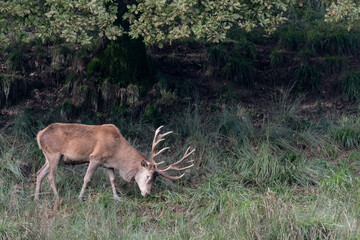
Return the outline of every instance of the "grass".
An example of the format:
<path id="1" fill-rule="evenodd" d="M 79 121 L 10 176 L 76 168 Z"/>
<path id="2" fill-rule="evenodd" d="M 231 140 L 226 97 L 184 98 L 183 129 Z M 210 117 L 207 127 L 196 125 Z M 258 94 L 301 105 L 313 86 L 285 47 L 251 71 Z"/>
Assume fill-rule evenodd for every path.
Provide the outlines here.
<path id="1" fill-rule="evenodd" d="M 338 138 L 338 132 L 342 132 L 343 126 L 348 126 L 357 130 L 358 117 L 350 116 L 334 119 L 327 118 L 313 122 L 302 118 L 296 110 L 300 100 L 290 101 L 286 96 L 272 105 L 274 116 L 269 116 L 261 125 L 254 126 L 251 118 L 241 106 L 222 106 L 208 113 L 190 107 L 174 117 L 164 128 L 175 131 L 164 144 L 172 146 L 168 153 L 162 156 L 163 160 L 171 162 L 178 158 L 189 144 L 196 148 L 195 166 L 185 178 L 175 182 L 159 178 L 155 185 L 149 198 L 142 198 L 135 183 L 125 183 L 117 173 L 117 187 L 123 200 L 119 203 L 113 200 L 105 169 L 96 172 L 87 189 L 84 202 L 77 202 L 77 196 L 81 187 L 86 166 L 71 167 L 61 164 L 57 172 L 56 180 L 60 195 L 60 200 L 54 200 L 48 180 L 44 179 L 39 203 L 33 201 L 35 172 L 43 163 L 44 159 L 34 140 L 35 133 L 47 123 L 40 122 L 30 111 L 22 113 L 8 129 L 0 134 L 0 224 L 0 239 L 195 239 L 357 239 L 360 235 L 358 220 L 360 209 L 358 202 L 360 182 L 356 173 L 359 169 L 357 162 L 360 151 L 357 144 L 352 145 L 351 149 L 343 145 L 343 137 Z M 141 122 L 135 122 L 123 131 L 126 138 L 145 154 L 149 151 L 153 128 Z"/>
<path id="2" fill-rule="evenodd" d="M 321 76 L 318 71 L 317 67 L 309 64 L 307 64 L 300 66 L 295 72 L 295 76 L 294 80 L 296 85 L 299 90 L 308 90 L 317 91 L 321 85 L 322 81 Z"/>
<path id="3" fill-rule="evenodd" d="M 349 100 L 359 100 L 360 98 L 360 71 L 354 70 L 343 75 L 341 83 L 342 90 L 342 94 Z"/>

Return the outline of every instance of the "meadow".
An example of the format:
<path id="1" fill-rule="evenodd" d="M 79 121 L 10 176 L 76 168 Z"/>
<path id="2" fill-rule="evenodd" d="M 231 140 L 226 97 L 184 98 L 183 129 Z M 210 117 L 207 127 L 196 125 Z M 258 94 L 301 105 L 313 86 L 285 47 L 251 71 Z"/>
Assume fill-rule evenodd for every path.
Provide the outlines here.
<path id="1" fill-rule="evenodd" d="M 59 200 L 54 199 L 50 184 L 44 178 L 39 202 L 34 202 L 36 172 L 43 164 L 44 158 L 35 141 L 36 132 L 47 125 L 48 117 L 38 118 L 34 113 L 26 110 L 17 115 L 0 135 L 0 239 L 356 239 L 360 238 L 359 218 L 360 210 L 359 197 L 360 117 L 351 115 L 325 115 L 317 119 L 310 119 L 299 112 L 301 99 L 292 100 L 285 98 L 270 104 L 271 112 L 260 121 L 254 121 L 255 116 L 240 105 L 219 105 L 210 111 L 202 111 L 200 105 L 189 106 L 181 114 L 177 113 L 170 118 L 164 129 L 174 131 L 163 144 L 172 148 L 160 158 L 170 163 L 179 159 L 189 145 L 196 148 L 195 165 L 181 180 L 175 181 L 158 178 L 149 198 L 142 197 L 136 183 L 126 183 L 116 173 L 116 186 L 123 201 L 118 202 L 112 199 L 111 187 L 105 169 L 98 169 L 85 192 L 85 201 L 78 202 L 77 197 L 81 188 L 87 165 L 71 166 L 60 164 L 56 174 L 56 181 L 60 196 Z M 116 123 L 128 141 L 145 155 L 149 154 L 155 126 L 138 121 Z"/>

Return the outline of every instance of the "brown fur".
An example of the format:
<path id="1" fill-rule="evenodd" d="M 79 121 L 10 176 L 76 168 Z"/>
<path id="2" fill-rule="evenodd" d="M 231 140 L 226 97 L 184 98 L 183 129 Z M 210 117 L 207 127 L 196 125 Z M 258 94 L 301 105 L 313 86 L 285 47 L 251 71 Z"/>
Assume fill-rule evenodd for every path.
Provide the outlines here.
<path id="1" fill-rule="evenodd" d="M 87 183 L 98 166 L 101 166 L 111 170 L 115 169 L 119 170 L 121 175 L 125 181 L 131 181 L 141 168 L 141 163 L 144 159 L 149 164 L 149 160 L 128 143 L 115 125 L 110 124 L 100 125 L 68 124 L 61 123 L 55 123 L 38 132 L 37 136 L 37 140 L 39 147 L 44 153 L 46 160 L 45 165 L 38 171 L 37 185 L 35 199 L 38 198 L 41 182 L 44 176 L 49 172 L 49 179 L 55 195 L 57 195 L 54 179 L 54 174 L 59 161 L 61 160 L 67 163 L 75 164 L 90 163 L 87 173 L 85 177 L 82 192 L 85 188 Z M 108 174 L 111 182 L 111 173 Z M 83 197 L 81 192 L 79 197 Z"/>

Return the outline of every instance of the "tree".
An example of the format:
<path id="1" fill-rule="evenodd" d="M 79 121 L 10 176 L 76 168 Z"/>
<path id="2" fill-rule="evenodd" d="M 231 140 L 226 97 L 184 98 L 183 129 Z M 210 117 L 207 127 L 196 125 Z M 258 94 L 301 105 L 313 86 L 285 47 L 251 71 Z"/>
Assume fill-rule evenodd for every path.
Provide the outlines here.
<path id="1" fill-rule="evenodd" d="M 197 40 L 216 42 L 223 41 L 226 37 L 226 33 L 231 27 L 236 25 L 246 30 L 250 30 L 256 26 L 261 26 L 269 32 L 273 31 L 277 25 L 285 21 L 283 15 L 290 0 L 156 0 L 141 0 L 131 2 L 127 5 L 127 9 L 123 15 L 119 14 L 118 5 L 129 3 L 124 1 L 117 2 L 113 0 L 48 0 L 44 1 L 38 0 L 13 0 L 13 1 L 0 1 L 0 41 L 4 44 L 17 40 L 28 41 L 34 38 L 39 38 L 45 41 L 49 39 L 55 40 L 62 39 L 70 43 L 87 44 L 99 37 L 105 36 L 110 39 L 115 39 L 125 33 L 134 38 L 142 37 L 147 44 L 161 44 L 180 39 L 193 38 Z M 126 20 L 129 24 L 129 30 L 125 31 L 119 23 Z"/>
<path id="2" fill-rule="evenodd" d="M 328 6 L 326 10 L 325 21 L 330 22 L 336 22 L 343 21 L 347 22 L 349 30 L 354 27 L 355 23 L 359 22 L 360 18 L 360 5 L 359 1 L 353 0 L 327 0 L 326 2 Z"/>
<path id="3" fill-rule="evenodd" d="M 34 38 L 39 38 L 45 41 L 49 39 L 55 40 L 60 39 L 73 43 L 88 44 L 95 38 L 105 36 L 112 40 L 123 34 L 123 29 L 120 25 L 116 24 L 117 16 L 117 4 L 110 0 L 48 0 L 44 1 L 38 0 L 14 0 L 10 1 L 0 1 L 0 40 L 4 45 L 15 40 L 28 41 Z"/>

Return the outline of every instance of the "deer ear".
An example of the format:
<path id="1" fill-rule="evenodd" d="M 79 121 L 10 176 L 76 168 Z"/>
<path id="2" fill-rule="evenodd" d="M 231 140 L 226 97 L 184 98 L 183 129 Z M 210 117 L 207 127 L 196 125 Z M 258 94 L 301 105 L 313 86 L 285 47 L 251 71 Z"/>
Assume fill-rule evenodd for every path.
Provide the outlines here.
<path id="1" fill-rule="evenodd" d="M 141 161 L 141 166 L 147 168 L 148 167 L 148 163 L 144 160 Z"/>

